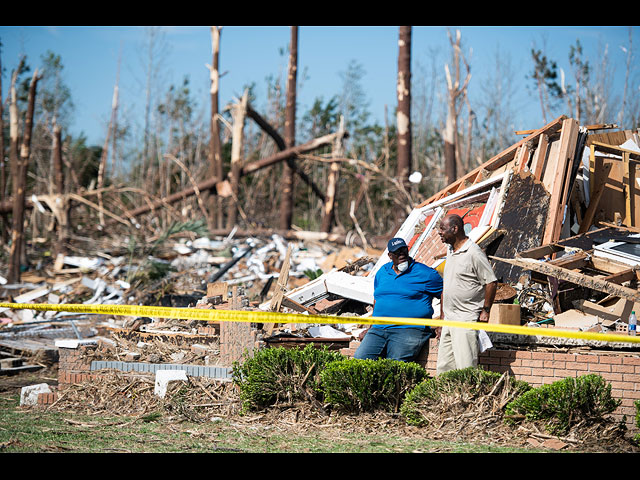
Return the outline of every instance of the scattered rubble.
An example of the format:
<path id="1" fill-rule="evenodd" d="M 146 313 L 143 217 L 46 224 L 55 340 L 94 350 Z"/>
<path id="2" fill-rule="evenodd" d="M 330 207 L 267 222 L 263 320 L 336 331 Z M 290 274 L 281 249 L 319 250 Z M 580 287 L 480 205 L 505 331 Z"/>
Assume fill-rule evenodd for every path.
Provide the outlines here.
<path id="1" fill-rule="evenodd" d="M 639 272 L 640 252 L 640 182 L 635 167 L 640 158 L 638 133 L 629 131 L 597 133 L 597 126 L 582 127 L 574 120 L 563 116 L 536 130 L 412 209 L 400 229 L 388 235 L 405 238 L 412 257 L 442 272 L 447 251 L 437 235 L 437 223 L 449 212 L 462 215 L 468 236 L 486 250 L 500 283 L 490 322 L 627 335 L 627 320 L 631 310 L 640 311 Z M 0 276 L 0 295 L 5 301 L 58 303 L 151 305 L 226 310 L 249 310 L 352 317 L 353 323 L 331 324 L 304 323 L 251 325 L 252 338 L 261 347 L 318 345 L 341 350 L 356 340 L 364 326 L 357 321 L 372 314 L 374 273 L 389 259 L 386 251 L 341 245 L 321 240 L 287 240 L 277 234 L 240 236 L 235 228 L 227 237 L 181 236 L 163 238 L 148 255 L 140 258 L 127 253 L 127 242 L 88 256 L 65 254 L 22 275 L 20 284 L 10 285 Z M 221 354 L 221 325 L 216 322 L 110 316 L 6 309 L 0 312 L 0 351 L 4 356 L 0 374 L 18 366 L 13 359 L 39 357 L 39 365 L 55 361 L 56 349 L 91 342 L 97 346 L 90 353 L 93 360 L 212 366 L 230 362 Z M 521 336 L 487 332 L 494 347 L 506 345 L 517 348 L 640 350 L 635 344 L 585 341 L 539 336 Z M 137 383 L 146 391 L 155 386 Z"/>

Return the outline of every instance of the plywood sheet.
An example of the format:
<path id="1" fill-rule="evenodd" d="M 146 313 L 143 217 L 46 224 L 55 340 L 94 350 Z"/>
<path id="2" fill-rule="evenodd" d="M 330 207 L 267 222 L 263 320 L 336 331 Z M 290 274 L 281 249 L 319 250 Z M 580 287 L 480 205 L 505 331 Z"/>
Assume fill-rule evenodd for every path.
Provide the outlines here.
<path id="1" fill-rule="evenodd" d="M 550 196 L 541 182 L 537 181 L 531 174 L 525 173 L 513 174 L 506 194 L 498 228 L 504 229 L 505 233 L 495 250 L 487 253 L 501 258 L 514 258 L 517 252 L 527 250 L 541 245 L 547 220 Z M 495 262 L 494 270 L 499 281 L 505 283 L 516 283 L 523 271 L 518 266 Z"/>

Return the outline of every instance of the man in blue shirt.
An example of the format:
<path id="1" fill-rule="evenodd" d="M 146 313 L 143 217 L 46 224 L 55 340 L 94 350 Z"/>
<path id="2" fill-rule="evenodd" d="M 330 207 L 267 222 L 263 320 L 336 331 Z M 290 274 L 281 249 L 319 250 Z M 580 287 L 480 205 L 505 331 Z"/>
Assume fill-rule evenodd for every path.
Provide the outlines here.
<path id="1" fill-rule="evenodd" d="M 401 238 L 393 238 L 388 243 L 388 254 L 391 261 L 380 268 L 374 279 L 374 304 L 373 317 L 431 318 L 433 314 L 432 300 L 442 294 L 443 280 L 436 270 L 411 258 L 405 241 Z M 424 345 L 434 333 L 429 326 L 403 325 L 392 325 L 375 325 L 366 331 L 359 347 L 355 353 L 354 358 L 365 359 L 389 358 L 402 361 L 414 361 Z"/>

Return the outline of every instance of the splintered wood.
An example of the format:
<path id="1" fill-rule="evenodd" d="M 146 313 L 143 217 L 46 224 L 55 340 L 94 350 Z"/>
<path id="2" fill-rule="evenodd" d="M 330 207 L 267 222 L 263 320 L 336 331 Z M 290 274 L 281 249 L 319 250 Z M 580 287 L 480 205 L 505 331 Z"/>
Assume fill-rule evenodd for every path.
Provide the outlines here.
<path id="1" fill-rule="evenodd" d="M 65 411 L 69 410 L 89 415 L 94 414 L 110 414 L 114 412 L 123 415 L 142 417 L 151 414 L 158 413 L 172 417 L 199 422 L 207 421 L 213 416 L 225 416 L 237 412 L 239 403 L 234 390 L 231 384 L 200 377 L 188 377 L 187 382 L 172 382 L 168 385 L 166 396 L 162 398 L 154 394 L 154 377 L 150 375 L 115 372 L 109 375 L 100 375 L 90 381 L 70 385 L 61 390 L 58 395 L 58 401 L 46 408 L 50 410 Z"/>

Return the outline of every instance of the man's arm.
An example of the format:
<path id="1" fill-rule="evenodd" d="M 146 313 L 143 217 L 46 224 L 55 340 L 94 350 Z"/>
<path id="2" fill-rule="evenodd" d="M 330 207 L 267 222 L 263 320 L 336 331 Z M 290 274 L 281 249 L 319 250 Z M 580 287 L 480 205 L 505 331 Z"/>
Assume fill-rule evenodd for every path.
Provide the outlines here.
<path id="1" fill-rule="evenodd" d="M 485 285 L 484 290 L 484 300 L 483 309 L 480 314 L 478 321 L 481 322 L 489 322 L 489 315 L 491 307 L 494 301 L 497 289 L 497 281 L 489 283 Z"/>

